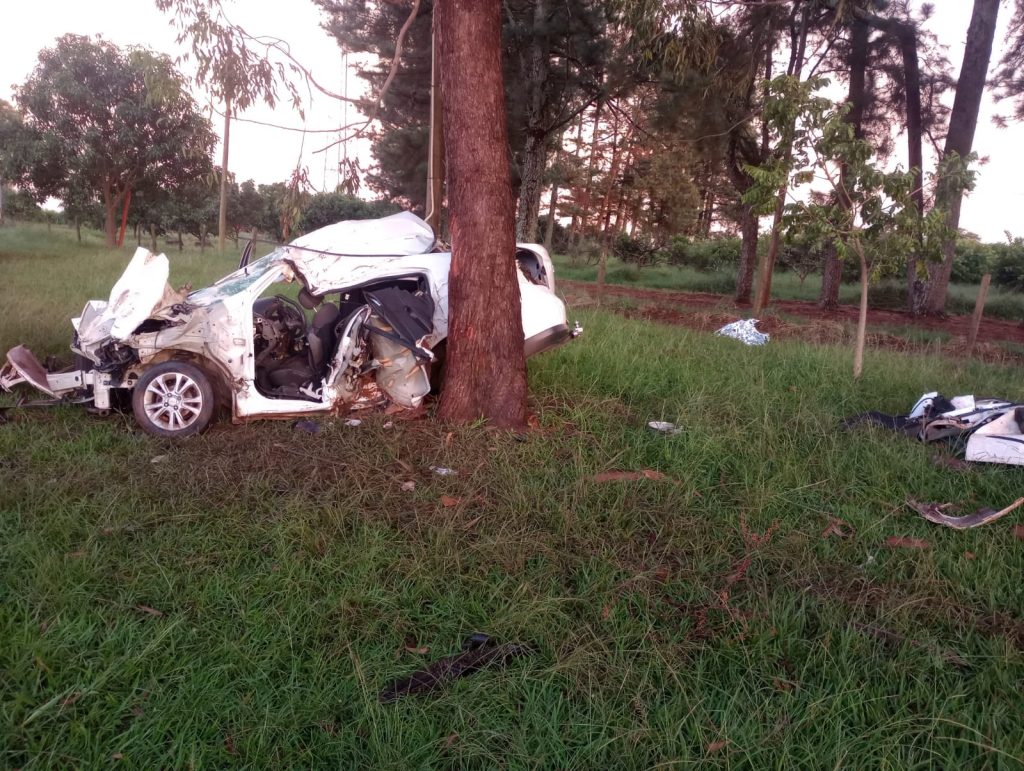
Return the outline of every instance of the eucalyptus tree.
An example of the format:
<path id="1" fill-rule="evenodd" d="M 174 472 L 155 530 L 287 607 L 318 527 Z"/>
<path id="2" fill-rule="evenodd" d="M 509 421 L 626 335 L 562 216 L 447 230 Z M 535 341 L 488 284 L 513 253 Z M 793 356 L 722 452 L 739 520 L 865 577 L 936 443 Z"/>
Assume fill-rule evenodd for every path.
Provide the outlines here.
<path id="1" fill-rule="evenodd" d="M 267 56 L 267 44 L 253 45 L 254 39 L 240 27 L 230 22 L 225 15 L 218 0 L 155 0 L 157 8 L 172 15 L 174 24 L 179 31 L 178 42 L 188 44 L 197 67 L 196 78 L 223 107 L 223 127 L 218 228 L 218 249 L 224 251 L 227 225 L 230 130 L 232 117 L 261 101 L 274 108 L 277 100 L 277 86 L 282 83 L 288 91 L 294 107 L 301 109 L 296 89 L 287 78 L 282 64 L 274 64 Z"/>

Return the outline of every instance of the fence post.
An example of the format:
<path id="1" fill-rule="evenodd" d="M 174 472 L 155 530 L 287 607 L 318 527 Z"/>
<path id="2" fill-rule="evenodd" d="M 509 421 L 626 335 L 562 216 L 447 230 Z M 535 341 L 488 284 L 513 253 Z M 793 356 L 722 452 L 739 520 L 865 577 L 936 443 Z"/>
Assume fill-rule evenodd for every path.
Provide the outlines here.
<path id="1" fill-rule="evenodd" d="M 978 293 L 975 307 L 971 321 L 967 342 L 966 356 L 971 356 L 975 346 L 983 314 L 991 279 L 991 274 L 987 273 L 983 275 L 980 287 Z"/>

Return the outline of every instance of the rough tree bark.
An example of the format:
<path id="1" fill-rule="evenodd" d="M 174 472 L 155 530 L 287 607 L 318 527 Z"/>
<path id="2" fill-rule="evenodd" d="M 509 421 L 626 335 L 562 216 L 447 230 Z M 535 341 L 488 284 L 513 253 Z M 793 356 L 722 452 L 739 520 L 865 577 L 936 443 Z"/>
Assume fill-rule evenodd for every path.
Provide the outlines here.
<path id="1" fill-rule="evenodd" d="M 1000 0 L 975 0 L 968 30 L 964 56 L 943 153 L 944 160 L 956 154 L 963 159 L 971 153 L 993 45 Z M 928 314 L 944 314 L 947 293 L 955 252 L 963 191 L 940 183 L 936 198 L 936 205 L 947 210 L 946 224 L 951 233 L 943 245 L 943 262 L 930 265 L 928 286 L 924 307 Z"/>
<path id="2" fill-rule="evenodd" d="M 741 248 L 734 300 L 738 304 L 749 304 L 753 287 L 753 280 L 757 259 L 757 252 L 759 232 L 759 219 L 751 206 L 742 205 L 740 217 L 741 223 Z"/>
<path id="3" fill-rule="evenodd" d="M 465 422 L 483 418 L 501 427 L 520 427 L 525 424 L 527 387 L 520 298 L 515 269 L 514 209 L 507 156 L 506 112 L 501 60 L 501 0 L 439 0 L 435 7 L 440 59 L 447 183 L 452 243 L 452 260 L 449 281 L 449 329 L 445 382 L 437 415 L 442 420 Z"/>

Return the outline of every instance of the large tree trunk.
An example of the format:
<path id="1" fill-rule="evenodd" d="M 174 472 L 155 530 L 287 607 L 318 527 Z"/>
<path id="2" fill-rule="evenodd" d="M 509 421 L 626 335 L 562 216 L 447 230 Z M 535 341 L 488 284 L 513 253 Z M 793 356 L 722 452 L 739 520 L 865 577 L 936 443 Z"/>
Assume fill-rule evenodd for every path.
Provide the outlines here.
<path id="1" fill-rule="evenodd" d="M 515 268 L 514 208 L 508 168 L 506 114 L 501 57 L 500 0 L 440 0 L 435 7 L 440 60 L 448 193 L 452 241 L 452 259 L 449 280 L 449 329 L 445 382 L 438 411 L 439 419 L 463 422 L 484 418 L 501 427 L 520 427 L 525 424 L 527 387 L 520 297 Z"/>
<path id="2" fill-rule="evenodd" d="M 550 204 L 546 226 L 544 240 L 544 247 L 550 254 L 552 250 L 554 228 L 557 210 L 557 204 L 559 191 L 559 187 L 557 181 L 552 184 Z"/>
<path id="3" fill-rule="evenodd" d="M 546 162 L 546 149 L 544 139 L 531 131 L 527 137 L 522 158 L 516 229 L 516 236 L 519 241 L 536 242 L 538 225 L 540 203 L 543 186 L 543 179 Z"/>
<path id="4" fill-rule="evenodd" d="M 819 297 L 818 306 L 824 310 L 835 310 L 839 303 L 839 295 L 842 278 L 842 265 L 835 253 L 834 247 L 828 246 L 823 259 L 822 283 Z"/>
<path id="5" fill-rule="evenodd" d="M 230 126 L 232 103 L 231 95 L 229 93 L 225 99 L 225 113 L 221 176 L 220 183 L 220 192 L 218 226 L 218 248 L 220 252 L 224 252 L 226 245 L 227 217 L 227 193 Z"/>
<path id="6" fill-rule="evenodd" d="M 741 212 L 741 235 L 742 239 L 740 257 L 736 281 L 735 300 L 737 304 L 750 304 L 754 273 L 757 262 L 757 252 L 759 233 L 759 221 L 757 215 L 749 205 L 743 205 Z"/>
<path id="7" fill-rule="evenodd" d="M 944 161 L 956 155 L 964 159 L 971 153 L 993 45 L 1000 0 L 975 0 L 948 130 L 943 153 Z M 963 190 L 957 186 L 940 181 L 935 204 L 947 211 L 946 224 L 951 233 L 943 244 L 943 262 L 930 265 L 929 284 L 925 309 L 930 314 L 944 314 L 947 293 L 955 252 Z"/>
<path id="8" fill-rule="evenodd" d="M 102 190 L 102 194 L 104 209 L 104 224 L 105 244 L 107 248 L 115 248 L 117 244 L 117 218 L 119 206 L 119 197 L 115 195 L 109 183 L 104 183 Z"/>
<path id="9" fill-rule="evenodd" d="M 543 125 L 543 95 L 545 83 L 548 79 L 549 61 L 547 46 L 548 36 L 544 34 L 547 23 L 546 0 L 534 0 L 533 29 L 527 69 L 527 80 L 529 91 L 529 99 L 526 126 L 526 137 L 521 166 L 521 178 L 516 225 L 516 235 L 521 240 L 535 243 L 537 236 L 537 227 L 547 150 L 548 132 Z"/>

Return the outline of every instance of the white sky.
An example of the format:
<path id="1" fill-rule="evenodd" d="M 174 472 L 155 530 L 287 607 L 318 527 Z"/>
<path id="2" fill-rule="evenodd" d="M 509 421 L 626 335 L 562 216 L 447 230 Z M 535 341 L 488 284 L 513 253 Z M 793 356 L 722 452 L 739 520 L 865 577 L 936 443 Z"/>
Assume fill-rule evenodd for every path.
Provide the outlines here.
<path id="1" fill-rule="evenodd" d="M 175 56 L 186 50 L 175 42 L 176 32 L 150 0 L 48 0 L 8 7 L 0 33 L 0 99 L 11 99 L 11 85 L 23 82 L 35 64 L 39 49 L 50 46 L 62 33 L 99 34 L 120 45 L 138 44 Z M 1024 236 L 1024 190 L 1019 183 L 1024 125 L 1014 125 L 1002 130 L 990 123 L 998 108 L 986 97 L 974 147 L 989 162 L 981 167 L 976 189 L 964 203 L 961 226 L 981 235 L 986 241 L 1002 240 L 1004 231 Z M 316 188 L 332 190 L 338 179 L 337 166 L 339 147 L 322 154 L 313 152 L 331 141 L 331 134 L 307 134 L 303 150 L 302 134 L 238 122 L 232 124 L 230 167 L 240 181 L 251 178 L 260 184 L 286 180 L 300 159 Z M 260 0 L 238 0 L 224 3 L 232 19 L 253 34 L 269 34 L 288 40 L 294 53 L 326 87 L 341 90 L 343 81 L 340 50 L 320 26 L 320 11 L 307 0 L 269 4 Z M 957 76 L 972 5 L 971 0 L 937 0 L 935 14 L 929 26 L 946 47 Z M 341 103 L 315 95 L 306 108 L 306 127 L 312 130 L 342 126 Z M 289 104 L 279 104 L 274 111 L 260 104 L 241 116 L 300 128 L 304 122 Z M 1010 9 L 1004 4 L 993 60 L 997 59 Z M 351 142 L 348 153 L 367 161 L 366 142 Z M 348 80 L 349 95 L 354 97 L 363 82 L 352 75 Z M 213 116 L 218 133 L 222 128 L 222 120 Z M 357 118 L 350 106 L 347 121 Z M 1009 104 L 998 111 L 1009 114 Z M 897 158 L 906 151 L 898 145 Z M 202 95 L 196 95 L 201 104 L 207 103 Z"/>

